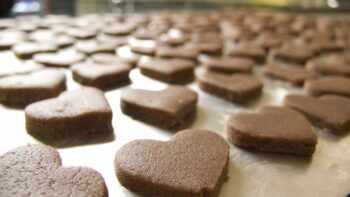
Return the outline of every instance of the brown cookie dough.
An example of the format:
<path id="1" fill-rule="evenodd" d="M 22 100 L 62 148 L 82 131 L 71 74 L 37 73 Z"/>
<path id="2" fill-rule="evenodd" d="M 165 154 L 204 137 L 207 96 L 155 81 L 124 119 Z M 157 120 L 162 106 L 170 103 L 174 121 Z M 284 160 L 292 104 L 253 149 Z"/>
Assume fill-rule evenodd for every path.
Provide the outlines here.
<path id="1" fill-rule="evenodd" d="M 32 58 L 34 54 L 40 53 L 51 52 L 55 52 L 59 49 L 58 48 L 55 44 L 41 43 L 27 42 L 25 43 L 16 44 L 12 49 L 16 56 L 21 59 L 28 59 Z"/>
<path id="2" fill-rule="evenodd" d="M 109 35 L 117 36 L 121 36 L 128 35 L 135 31 L 137 29 L 137 25 L 134 23 L 117 23 L 115 24 L 109 25 L 109 26 L 104 28 L 103 33 Z"/>
<path id="3" fill-rule="evenodd" d="M 160 57 L 161 58 L 178 58 L 191 60 L 196 62 L 199 54 L 199 52 L 196 48 L 190 47 L 177 47 L 161 46 L 157 46 L 156 49 L 156 56 Z"/>
<path id="4" fill-rule="evenodd" d="M 346 76 L 350 77 L 350 65 L 346 65 L 345 63 L 339 63 L 328 61 L 316 60 L 312 60 L 314 61 L 309 61 L 306 65 L 306 67 L 307 69 L 318 73 L 324 75 L 339 75 Z"/>
<path id="5" fill-rule="evenodd" d="M 161 91 L 152 91 L 136 89 L 127 89 L 122 92 L 121 101 L 121 109 L 123 113 L 134 118 L 142 121 L 159 127 L 168 129 L 176 127 L 180 127 L 189 121 L 186 121 L 195 115 L 198 94 L 184 87 L 180 86 L 171 86 Z"/>
<path id="6" fill-rule="evenodd" d="M 155 55 L 155 51 L 156 51 L 154 47 L 150 47 L 136 46 L 130 46 L 131 53 L 132 52 L 138 54 L 146 55 L 150 56 L 154 56 Z"/>
<path id="7" fill-rule="evenodd" d="M 83 87 L 82 88 L 64 92 L 57 97 L 37 102 L 27 106 L 25 110 L 26 129 L 29 134 L 43 142 L 55 146 L 66 146 L 86 143 L 85 140 L 90 141 L 102 136 L 109 137 L 113 131 L 112 122 L 112 111 L 107 100 L 104 95 L 103 92 L 95 88 Z"/>
<path id="8" fill-rule="evenodd" d="M 309 95 L 316 96 L 320 96 L 326 94 L 333 94 L 345 96 L 350 97 L 350 79 L 346 78 L 347 77 L 335 76 L 326 76 L 328 77 L 323 77 L 319 79 L 309 80 L 304 84 L 304 91 Z"/>
<path id="9" fill-rule="evenodd" d="M 268 65 L 263 67 L 263 73 L 268 76 L 278 79 L 286 81 L 291 83 L 294 85 L 300 86 L 303 85 L 306 80 L 316 78 L 317 74 L 311 71 L 307 70 L 303 68 L 295 67 L 284 67 L 277 65 L 271 64 L 273 65 Z"/>
<path id="10" fill-rule="evenodd" d="M 275 107 L 269 106 L 261 108 L 257 113 L 241 113 L 232 115 L 228 121 L 227 126 L 227 134 L 230 141 L 237 146 L 250 149 L 278 153 L 283 153 L 301 155 L 311 155 L 314 153 L 317 142 L 317 138 L 316 133 L 312 126 L 303 115 L 294 110 L 283 107 Z"/>
<path id="11" fill-rule="evenodd" d="M 219 58 L 211 58 L 204 62 L 203 65 L 206 68 L 210 71 L 216 72 L 224 74 L 243 73 L 251 73 L 254 65 L 254 61 L 250 59 L 237 57 L 236 58 L 232 57 L 233 58 L 227 57 L 223 57 Z"/>
<path id="12" fill-rule="evenodd" d="M 19 74 L 24 74 L 28 73 L 44 68 L 44 66 L 33 62 L 26 62 L 24 63 L 15 64 L 13 65 L 5 64 L 1 66 L 0 67 L 0 78 L 6 76 L 14 75 Z"/>
<path id="13" fill-rule="evenodd" d="M 144 62 L 139 63 L 139 67 L 141 71 L 142 74 L 157 80 L 168 83 L 173 84 L 185 84 L 190 82 L 193 81 L 194 75 L 194 68 L 196 64 L 194 62 L 186 60 L 180 59 L 151 59 L 151 60 Z"/>
<path id="14" fill-rule="evenodd" d="M 83 63 L 79 63 L 81 64 L 76 64 L 71 67 L 72 72 L 74 80 L 81 84 L 89 86 L 93 86 L 102 89 L 106 89 L 119 86 L 124 85 L 130 82 L 129 73 L 132 68 L 128 65 L 124 63 L 101 64 Z"/>
<path id="15" fill-rule="evenodd" d="M 327 128 L 329 132 L 336 134 L 341 134 L 350 130 L 350 98 L 334 95 L 325 95 L 318 98 L 311 97 L 302 95 L 287 95 L 284 100 L 284 105 L 285 105 L 303 113 L 312 123 L 323 128 Z"/>
<path id="16" fill-rule="evenodd" d="M 224 99 L 233 102 L 242 103 L 246 103 L 251 100 L 257 97 L 261 94 L 263 85 L 261 81 L 260 81 L 252 75 L 245 74 L 241 74 L 225 75 L 208 72 L 205 72 L 198 75 L 197 78 L 200 88 L 204 91 L 208 93 Z"/>
<path id="17" fill-rule="evenodd" d="M 226 141 L 218 135 L 212 132 L 205 130 L 196 130 L 192 129 L 179 132 L 172 137 L 170 141 L 164 142 L 153 140 L 135 140 L 125 145 L 116 153 L 115 160 L 115 169 L 119 182 L 125 187 L 137 193 L 147 196 L 171 196 L 176 197 L 189 196 L 198 197 L 203 196 L 218 197 L 221 186 L 225 180 L 228 172 L 229 154 L 229 147 Z"/>
<path id="18" fill-rule="evenodd" d="M 247 43 L 243 43 L 236 46 L 228 49 L 228 55 L 232 57 L 239 57 L 250 58 L 254 60 L 259 63 L 261 63 L 265 62 L 266 56 L 265 58 L 266 54 L 265 49 L 260 46 L 256 44 Z"/>
<path id="19" fill-rule="evenodd" d="M 83 42 L 79 42 L 75 44 L 75 48 L 78 49 L 76 50 L 87 55 L 92 55 L 98 53 L 108 53 L 115 54 L 117 49 L 119 46 L 119 44 L 117 43 L 111 42 L 107 42 L 89 41 L 85 41 Z"/>
<path id="20" fill-rule="evenodd" d="M 115 54 L 105 53 L 99 53 L 92 55 L 91 58 L 94 63 L 103 64 L 108 64 L 121 63 L 125 63 L 129 65 L 134 68 L 137 64 L 140 58 L 136 56 L 128 57 L 124 57 L 116 56 Z"/>
<path id="21" fill-rule="evenodd" d="M 285 45 L 278 49 L 274 52 L 274 58 L 277 60 L 282 60 L 287 62 L 299 64 L 303 66 L 305 63 L 315 55 L 315 51 L 310 47 L 304 46 L 305 45 L 300 46 L 290 45 Z"/>
<path id="22" fill-rule="evenodd" d="M 0 78 L 0 102 L 12 106 L 23 107 L 31 103 L 56 96 L 66 89 L 66 79 L 65 75 L 62 71 L 54 69 L 42 69 L 25 74 L 7 76 L 7 77 Z"/>
<path id="23" fill-rule="evenodd" d="M 32 196 L 43 197 L 47 196 L 56 197 L 68 196 L 83 197 L 107 197 L 108 193 L 105 182 L 101 174 L 91 168 L 83 167 L 63 167 L 60 155 L 55 149 L 48 146 L 36 144 L 38 145 L 29 145 L 16 148 L 7 152 L 0 156 L 0 169 L 1 173 L 0 180 L 0 196 L 12 197 L 25 196 Z"/>
<path id="24" fill-rule="evenodd" d="M 34 58 L 34 61 L 40 64 L 50 67 L 69 67 L 74 64 L 80 62 L 84 61 L 86 57 L 84 54 L 77 52 L 60 52 L 58 53 L 42 53 L 34 55 L 33 60 Z"/>

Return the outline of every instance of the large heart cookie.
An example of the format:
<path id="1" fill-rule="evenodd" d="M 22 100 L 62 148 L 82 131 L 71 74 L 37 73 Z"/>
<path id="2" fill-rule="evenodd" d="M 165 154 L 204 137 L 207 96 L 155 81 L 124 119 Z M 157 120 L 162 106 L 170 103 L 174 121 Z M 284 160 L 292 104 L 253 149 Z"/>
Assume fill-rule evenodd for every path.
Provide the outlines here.
<path id="1" fill-rule="evenodd" d="M 331 132 L 335 134 L 342 134 L 350 129 L 350 99 L 346 97 L 339 96 L 333 95 L 325 95 L 318 98 L 300 95 L 289 95 L 285 97 L 284 102 L 285 105 L 303 113 L 306 117 L 316 125 L 326 128 Z"/>
<path id="2" fill-rule="evenodd" d="M 164 128 L 171 128 L 180 126 L 186 123 L 189 118 L 193 116 L 196 110 L 196 105 L 198 98 L 198 94 L 184 87 L 180 86 L 171 86 L 161 91 L 154 91 L 135 89 L 127 89 L 122 92 L 121 101 L 121 108 L 123 113 L 141 121 Z"/>
<path id="3" fill-rule="evenodd" d="M 57 146 L 75 143 L 82 143 L 80 140 L 92 138 L 98 136 L 106 136 L 113 132 L 112 121 L 112 111 L 102 91 L 95 88 L 84 87 L 79 89 L 64 92 L 56 98 L 49 99 L 34 103 L 26 107 L 25 111 L 26 125 L 27 132 L 31 135 L 46 143 Z"/>
<path id="4" fill-rule="evenodd" d="M 232 102 L 242 103 L 246 103 L 248 101 L 257 97 L 261 94 L 263 85 L 262 82 L 252 75 L 245 74 L 241 74 L 225 75 L 208 72 L 204 72 L 197 75 L 198 82 L 201 89 L 206 92 L 210 94 L 214 95 Z"/>
<path id="5" fill-rule="evenodd" d="M 256 113 L 247 113 L 235 114 L 231 116 L 227 124 L 227 132 L 229 140 L 234 144 L 241 147 L 263 151 L 303 155 L 310 155 L 314 153 L 317 140 L 316 134 L 312 126 L 302 115 L 295 111 L 287 108 L 279 107 L 263 107 Z"/>
<path id="6" fill-rule="evenodd" d="M 30 73 L 7 76 L 7 77 L 0 78 L 0 102 L 6 104 L 18 107 L 23 107 L 31 103 L 56 96 L 66 89 L 66 78 L 64 73 L 59 70 L 55 69 L 41 69 Z"/>
<path id="7" fill-rule="evenodd" d="M 107 189 L 103 178 L 99 173 L 92 169 L 85 167 L 63 167 L 59 153 L 54 149 L 48 146 L 42 145 L 28 145 L 14 149 L 0 156 L 0 169 L 1 173 L 0 180 L 0 196 L 12 197 L 25 196 L 45 197 L 49 196 L 54 197 L 66 197 L 70 196 L 79 197 L 104 197 L 108 195 Z"/>
<path id="8" fill-rule="evenodd" d="M 229 146 L 223 138 L 212 132 L 204 130 L 184 130 L 174 135 L 170 141 L 164 142 L 153 140 L 135 140 L 125 145 L 116 153 L 115 162 L 115 170 L 120 183 L 127 188 L 138 193 L 148 196 L 180 196 L 213 197 L 218 196 L 220 188 L 226 177 L 228 169 Z"/>

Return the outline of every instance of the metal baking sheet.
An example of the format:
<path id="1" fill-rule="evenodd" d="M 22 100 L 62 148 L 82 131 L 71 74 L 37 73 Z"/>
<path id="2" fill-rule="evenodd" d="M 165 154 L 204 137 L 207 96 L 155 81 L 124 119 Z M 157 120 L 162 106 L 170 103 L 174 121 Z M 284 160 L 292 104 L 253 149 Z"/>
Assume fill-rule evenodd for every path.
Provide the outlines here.
<path id="1" fill-rule="evenodd" d="M 230 153 L 229 180 L 223 184 L 219 197 L 294 197 L 298 196 L 309 197 L 344 197 L 350 193 L 350 135 L 338 137 L 318 129 L 318 143 L 314 154 L 311 158 L 285 155 L 264 153 L 253 151 L 247 151 L 231 145 Z M 132 119 L 122 114 L 119 106 L 121 90 L 129 87 L 155 90 L 159 90 L 166 87 L 166 84 L 153 80 L 140 74 L 139 69 L 134 69 L 131 73 L 132 84 L 126 87 L 121 88 L 106 92 L 106 96 L 113 110 L 113 123 L 116 140 L 106 143 L 85 145 L 58 149 L 62 157 L 64 166 L 87 166 L 95 169 L 101 173 L 106 181 L 110 196 L 126 197 L 137 196 L 119 184 L 114 172 L 114 157 L 117 150 L 126 143 L 136 139 L 146 139 L 169 140 L 173 133 L 153 127 Z M 202 92 L 195 82 L 187 86 L 199 93 L 199 101 L 197 109 L 197 117 L 191 128 L 201 128 L 211 130 L 225 137 L 224 131 L 226 122 L 230 114 L 246 111 L 252 111 L 264 105 L 280 105 L 283 98 L 286 94 L 301 91 L 283 82 L 274 81 L 262 76 L 260 67 L 256 65 L 254 73 L 264 81 L 264 88 L 263 95 L 255 102 L 248 106 L 241 106 L 230 103 Z M 0 105 L 1 133 L 0 154 L 19 146 L 39 142 L 26 133 L 24 115 L 23 110 L 7 108 Z M 1 64 L 15 64 L 19 62 L 11 52 L 0 52 Z M 72 80 L 70 72 L 67 70 L 68 90 L 77 89 L 80 85 Z M 129 50 L 124 47 L 118 51 L 127 54 Z M 195 72 L 201 72 L 199 67 Z"/>

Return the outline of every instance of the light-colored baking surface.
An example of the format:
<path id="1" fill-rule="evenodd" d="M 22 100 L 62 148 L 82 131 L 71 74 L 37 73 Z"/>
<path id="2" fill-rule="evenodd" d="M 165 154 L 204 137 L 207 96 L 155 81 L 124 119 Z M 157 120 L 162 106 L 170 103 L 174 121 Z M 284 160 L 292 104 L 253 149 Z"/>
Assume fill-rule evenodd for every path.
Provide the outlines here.
<path id="1" fill-rule="evenodd" d="M 276 154 L 271 154 L 244 150 L 231 145 L 230 154 L 229 179 L 224 183 L 219 196 L 224 197 L 317 197 L 344 197 L 350 193 L 350 135 L 338 137 L 323 131 L 319 130 L 316 151 L 311 158 Z M 62 157 L 64 166 L 88 166 L 94 168 L 102 174 L 106 181 L 110 196 L 127 197 L 138 195 L 133 194 L 119 184 L 114 172 L 114 156 L 117 150 L 127 142 L 137 139 L 146 139 L 169 140 L 173 133 L 153 127 L 132 119 L 122 114 L 119 106 L 121 90 L 129 87 L 158 90 L 167 86 L 166 84 L 153 80 L 140 74 L 139 69 L 134 69 L 131 73 L 132 85 L 106 92 L 106 96 L 113 110 L 113 120 L 114 132 L 116 137 L 114 141 L 106 143 L 85 145 L 58 149 Z M 226 121 L 231 114 L 243 111 L 251 111 L 261 106 L 269 104 L 274 105 L 280 105 L 284 96 L 289 93 L 301 91 L 281 82 L 271 80 L 261 75 L 260 67 L 256 65 L 254 73 L 265 82 L 263 94 L 257 101 L 246 107 L 233 104 L 207 94 L 200 90 L 195 82 L 187 86 L 199 93 L 199 99 L 197 117 L 191 128 L 200 128 L 212 130 L 224 137 Z M 19 146 L 38 142 L 26 133 L 24 115 L 23 110 L 13 109 L 0 106 L 1 129 L 0 134 L 0 154 Z M 15 64 L 18 62 L 11 52 L 0 52 L 1 65 L 8 64 Z M 75 89 L 81 86 L 72 80 L 71 73 L 67 70 L 68 89 Z M 122 48 L 119 52 L 124 52 L 127 48 Z M 200 72 L 200 67 L 195 71 Z"/>

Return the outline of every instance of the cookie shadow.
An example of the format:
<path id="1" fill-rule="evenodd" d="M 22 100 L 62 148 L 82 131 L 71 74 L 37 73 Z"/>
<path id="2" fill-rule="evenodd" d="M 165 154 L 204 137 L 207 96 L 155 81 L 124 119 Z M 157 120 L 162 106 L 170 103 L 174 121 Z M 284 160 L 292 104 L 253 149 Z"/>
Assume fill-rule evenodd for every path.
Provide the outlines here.
<path id="1" fill-rule="evenodd" d="M 235 149 L 237 149 L 250 157 L 254 158 L 256 160 L 273 165 L 285 166 L 286 167 L 291 168 L 291 170 L 298 172 L 302 172 L 307 170 L 311 163 L 313 158 L 313 155 L 308 156 L 302 155 L 285 154 L 281 153 L 273 153 L 260 151 L 245 149 L 238 147 L 234 146 Z"/>
<path id="2" fill-rule="evenodd" d="M 319 137 L 326 141 L 335 142 L 337 142 L 348 136 L 350 132 L 348 131 L 344 132 L 340 134 L 334 134 L 329 131 L 325 128 L 315 127 L 316 130 Z"/>
<path id="3" fill-rule="evenodd" d="M 81 146 L 95 144 L 99 144 L 106 143 L 114 141 L 116 137 L 113 131 L 109 133 L 93 134 L 92 134 L 82 137 L 83 136 L 76 137 L 69 139 L 51 140 L 45 139 L 35 136 L 34 138 L 47 145 L 49 145 L 56 148 L 68 148 L 76 146 Z"/>
<path id="4" fill-rule="evenodd" d="M 219 193 L 219 196 L 243 196 L 243 192 L 242 189 L 244 186 L 243 180 L 244 180 L 243 176 L 244 176 L 242 172 L 237 168 L 232 160 L 233 159 L 229 159 L 228 172 L 226 180 L 223 183 L 221 189 Z"/>

